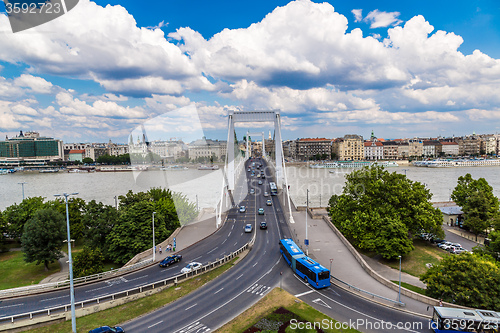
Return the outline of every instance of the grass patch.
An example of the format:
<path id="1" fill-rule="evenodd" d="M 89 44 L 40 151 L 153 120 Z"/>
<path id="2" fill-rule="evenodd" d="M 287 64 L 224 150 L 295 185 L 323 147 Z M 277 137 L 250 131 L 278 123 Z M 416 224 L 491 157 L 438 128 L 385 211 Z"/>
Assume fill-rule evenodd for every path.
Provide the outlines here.
<path id="1" fill-rule="evenodd" d="M 231 261 L 211 271 L 202 274 L 153 295 L 142 298 L 116 307 L 78 318 L 77 319 L 77 332 L 87 332 L 90 330 L 103 325 L 115 326 L 132 319 L 157 309 L 186 295 L 207 283 L 223 273 L 235 264 L 237 257 Z M 30 330 L 30 332 L 39 333 L 64 333 L 71 332 L 71 320 L 64 322 Z"/>
<path id="2" fill-rule="evenodd" d="M 23 252 L 19 251 L 14 251 L 12 252 L 0 253 L 0 272 L 2 272 L 0 279 L 0 290 L 25 286 L 39 283 L 43 279 L 52 274 L 60 271 L 60 267 L 58 261 L 48 265 L 50 270 L 46 272 L 43 264 L 37 265 L 34 263 L 26 263 L 23 258 Z"/>
<path id="3" fill-rule="evenodd" d="M 423 295 L 427 295 L 425 293 L 425 289 L 409 284 L 405 282 L 401 282 L 401 286 L 407 289 Z M 399 281 L 390 280 L 392 282 L 399 286 Z"/>
<path id="4" fill-rule="evenodd" d="M 272 322 L 279 322 L 284 323 L 292 318 L 300 318 L 301 320 L 313 323 L 320 322 L 325 318 L 329 323 L 332 319 L 313 308 L 307 304 L 299 300 L 292 295 L 281 289 L 275 288 L 253 306 L 245 311 L 239 316 L 216 331 L 218 333 L 227 333 L 254 332 L 263 331 L 267 333 L 278 332 L 278 329 L 272 329 L 279 325 Z M 353 329 L 344 329 L 338 330 L 336 328 L 323 330 L 323 332 L 360 332 Z M 318 332 L 315 330 L 293 330 L 288 326 L 284 332 Z M 268 327 L 263 329 L 254 328 L 254 325 Z M 289 313 L 280 309 L 285 308 Z M 337 322 L 333 320 L 333 323 Z"/>
<path id="5" fill-rule="evenodd" d="M 402 271 L 414 276 L 419 277 L 427 271 L 426 263 L 430 263 L 434 265 L 439 264 L 440 260 L 444 257 L 450 254 L 433 245 L 426 241 L 420 240 L 415 240 L 414 245 L 415 249 L 409 254 L 402 258 L 401 267 L 402 265 Z M 382 259 L 381 262 L 395 269 L 399 270 L 399 260 L 388 260 Z"/>

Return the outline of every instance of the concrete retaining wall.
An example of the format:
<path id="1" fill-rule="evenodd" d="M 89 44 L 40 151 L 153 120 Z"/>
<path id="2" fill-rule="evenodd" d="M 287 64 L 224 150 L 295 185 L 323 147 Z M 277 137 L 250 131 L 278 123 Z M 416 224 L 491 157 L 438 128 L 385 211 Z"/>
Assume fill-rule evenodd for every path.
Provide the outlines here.
<path id="1" fill-rule="evenodd" d="M 390 281 L 384 277 L 380 275 L 371 268 L 352 245 L 336 227 L 330 220 L 328 217 L 324 216 L 322 218 L 340 239 L 343 243 L 349 250 L 364 270 L 371 276 L 379 282 L 391 289 L 397 292 L 399 291 L 399 286 Z M 434 299 L 407 289 L 401 286 L 401 294 L 426 304 L 433 306 L 439 306 L 439 300 Z M 455 304 L 443 302 L 443 305 L 449 307 L 462 308 L 466 308 Z"/>

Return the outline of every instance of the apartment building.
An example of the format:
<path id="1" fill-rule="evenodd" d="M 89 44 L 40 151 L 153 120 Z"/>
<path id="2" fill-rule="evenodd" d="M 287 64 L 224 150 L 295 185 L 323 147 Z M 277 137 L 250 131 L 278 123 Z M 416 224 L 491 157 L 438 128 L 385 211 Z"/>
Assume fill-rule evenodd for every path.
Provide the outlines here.
<path id="1" fill-rule="evenodd" d="M 364 152 L 364 144 L 363 137 L 359 135 L 349 134 L 351 135 L 346 135 L 342 138 L 334 139 L 332 146 L 332 152 L 336 155 L 338 160 L 353 160 L 353 161 L 365 159 Z"/>
<path id="2" fill-rule="evenodd" d="M 376 141 L 365 141 L 364 144 L 364 151 L 365 159 L 368 160 L 380 160 L 384 159 L 384 155 L 383 153 L 384 147 L 382 143 L 378 141 L 374 140 Z"/>
<path id="3" fill-rule="evenodd" d="M 384 141 L 383 143 L 382 141 L 383 149 L 383 155 L 385 160 L 394 160 L 398 159 L 398 143 L 394 141 Z"/>
<path id="4" fill-rule="evenodd" d="M 209 158 L 213 156 L 219 161 L 224 160 L 227 153 L 227 141 L 223 141 L 207 139 L 204 137 L 201 139 L 199 139 L 188 144 L 188 157 L 193 160 L 200 158 Z"/>
<path id="5" fill-rule="evenodd" d="M 480 154 L 481 140 L 480 138 L 474 135 L 470 135 L 472 136 L 461 137 L 463 138 L 457 138 L 456 141 L 458 143 L 459 147 L 459 155 L 462 156 L 477 156 Z"/>
<path id="6" fill-rule="evenodd" d="M 453 141 L 440 141 L 440 151 L 441 155 L 446 156 L 454 157 L 459 155 L 459 146 L 457 142 Z"/>
<path id="7" fill-rule="evenodd" d="M 329 159 L 331 157 L 332 149 L 332 140 L 324 138 L 305 138 L 296 140 L 295 148 L 296 150 L 295 154 L 297 159 L 302 160 L 308 160 L 318 155 L 325 156 Z"/>

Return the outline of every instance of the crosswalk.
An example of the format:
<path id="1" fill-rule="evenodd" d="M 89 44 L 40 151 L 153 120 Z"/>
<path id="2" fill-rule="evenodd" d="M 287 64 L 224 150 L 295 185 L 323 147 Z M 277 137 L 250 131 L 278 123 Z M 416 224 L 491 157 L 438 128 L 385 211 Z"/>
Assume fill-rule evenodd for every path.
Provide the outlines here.
<path id="1" fill-rule="evenodd" d="M 177 333 L 196 333 L 209 332 L 210 330 L 210 328 L 203 324 L 199 322 L 196 322 L 191 324 L 176 332 Z"/>

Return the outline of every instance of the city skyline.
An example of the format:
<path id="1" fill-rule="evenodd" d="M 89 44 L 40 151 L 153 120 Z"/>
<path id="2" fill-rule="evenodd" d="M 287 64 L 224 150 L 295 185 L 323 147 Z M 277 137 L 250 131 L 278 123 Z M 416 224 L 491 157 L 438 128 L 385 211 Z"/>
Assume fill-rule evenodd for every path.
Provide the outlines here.
<path id="1" fill-rule="evenodd" d="M 224 141 L 227 137 L 227 109 L 258 110 L 281 109 L 283 140 L 304 137 L 340 137 L 346 134 L 358 134 L 367 139 L 372 131 L 380 138 L 458 136 L 476 133 L 498 133 L 500 77 L 500 10 L 494 1 L 442 2 L 423 2 L 418 5 L 387 1 L 375 4 L 359 0 L 346 4 L 334 1 L 318 3 L 305 0 L 268 2 L 256 1 L 249 9 L 245 5 L 226 2 L 216 4 L 185 2 L 180 3 L 82 0 L 76 7 L 65 15 L 39 27 L 13 34 L 4 7 L 0 4 L 0 43 L 4 46 L 0 50 L 0 134 L 12 137 L 23 131 L 35 130 L 46 136 L 61 138 L 65 142 L 127 141 L 130 134 L 145 126 L 150 140 L 207 136 Z M 237 127 L 238 137 L 243 137 L 249 128 L 251 132 L 268 132 L 271 126 Z"/>

